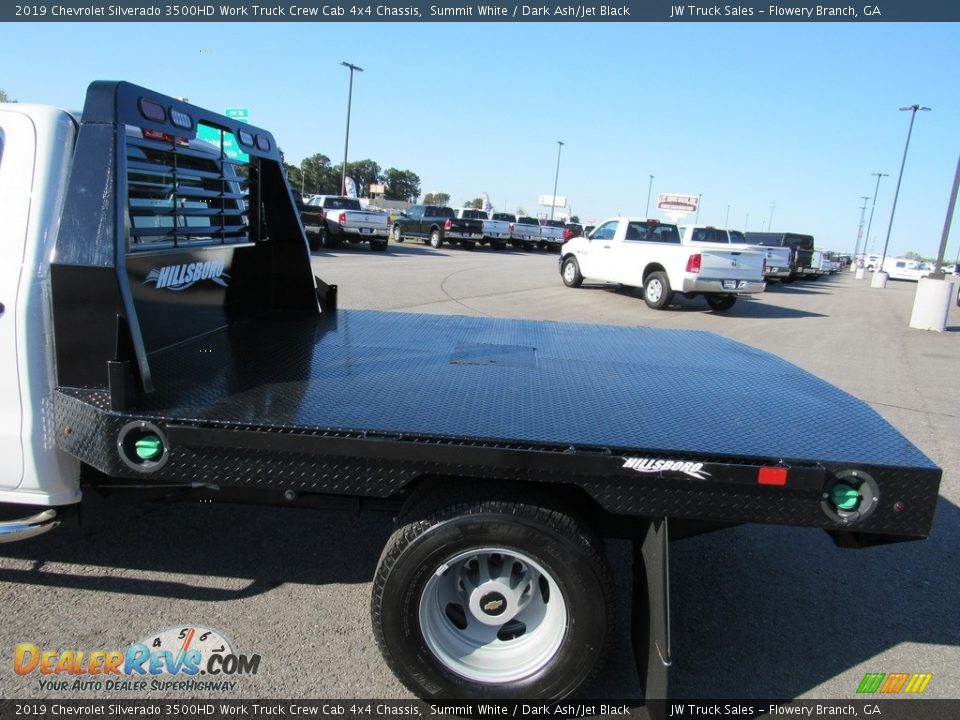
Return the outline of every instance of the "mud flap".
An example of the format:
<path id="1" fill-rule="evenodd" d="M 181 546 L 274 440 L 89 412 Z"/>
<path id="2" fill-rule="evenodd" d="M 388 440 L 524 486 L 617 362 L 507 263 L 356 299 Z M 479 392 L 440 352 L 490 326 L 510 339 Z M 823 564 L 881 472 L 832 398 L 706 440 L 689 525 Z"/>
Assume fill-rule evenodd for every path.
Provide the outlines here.
<path id="1" fill-rule="evenodd" d="M 632 639 L 636 666 L 640 674 L 648 711 L 652 720 L 659 720 L 665 717 L 668 695 L 668 670 L 671 663 L 669 611 L 669 568 L 667 518 L 641 520 L 635 525 L 633 557 Z"/>

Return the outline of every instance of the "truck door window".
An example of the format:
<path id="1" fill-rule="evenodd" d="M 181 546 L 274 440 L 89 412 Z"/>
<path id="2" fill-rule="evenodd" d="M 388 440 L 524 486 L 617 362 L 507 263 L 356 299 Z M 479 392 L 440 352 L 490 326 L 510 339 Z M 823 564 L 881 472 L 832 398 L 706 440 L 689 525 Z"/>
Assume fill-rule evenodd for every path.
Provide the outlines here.
<path id="1" fill-rule="evenodd" d="M 613 240 L 617 228 L 619 224 L 619 221 L 612 221 L 604 223 L 594 230 L 591 239 L 604 240 Z"/>

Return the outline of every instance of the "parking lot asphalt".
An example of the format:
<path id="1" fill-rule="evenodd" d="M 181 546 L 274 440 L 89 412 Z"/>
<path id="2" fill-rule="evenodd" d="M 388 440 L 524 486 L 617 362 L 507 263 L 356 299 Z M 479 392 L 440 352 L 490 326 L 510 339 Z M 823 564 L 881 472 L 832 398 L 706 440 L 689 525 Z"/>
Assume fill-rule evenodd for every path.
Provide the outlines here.
<path id="1" fill-rule="evenodd" d="M 960 698 L 960 575 L 958 569 L 960 482 L 960 309 L 952 306 L 944 333 L 907 328 L 916 284 L 896 281 L 879 290 L 845 272 L 815 281 L 773 285 L 757 299 L 743 300 L 727 313 L 711 313 L 702 300 L 684 301 L 664 312 L 647 309 L 638 291 L 588 283 L 576 291 L 561 284 L 555 254 L 431 248 L 406 243 L 377 254 L 360 247 L 313 255 L 314 273 L 339 287 L 340 307 L 708 330 L 775 353 L 867 402 L 945 470 L 937 514 L 930 539 L 853 551 L 837 549 L 824 532 L 801 528 L 744 525 L 671 545 L 673 647 L 672 694 L 679 698 L 852 698 L 865 672 L 933 672 L 925 697 Z M 62 529 L 31 541 L 0 546 L 0 598 L 5 616 L 0 631 L 0 698 L 102 697 L 183 698 L 182 692 L 41 688 L 37 675 L 19 676 L 12 670 L 13 647 L 26 641 L 50 649 L 120 649 L 165 628 L 194 623 L 222 630 L 238 652 L 263 656 L 257 675 L 239 677 L 232 698 L 380 698 L 409 697 L 380 659 L 368 620 L 370 580 L 392 523 L 389 516 L 210 504 L 108 506 L 94 503 L 86 511 L 82 530 Z M 623 542 L 608 546 L 621 586 L 618 640 L 600 677 L 585 693 L 596 698 L 635 697 L 639 691 L 628 646 L 629 552 Z M 192 693 L 214 699 L 223 693 Z"/>

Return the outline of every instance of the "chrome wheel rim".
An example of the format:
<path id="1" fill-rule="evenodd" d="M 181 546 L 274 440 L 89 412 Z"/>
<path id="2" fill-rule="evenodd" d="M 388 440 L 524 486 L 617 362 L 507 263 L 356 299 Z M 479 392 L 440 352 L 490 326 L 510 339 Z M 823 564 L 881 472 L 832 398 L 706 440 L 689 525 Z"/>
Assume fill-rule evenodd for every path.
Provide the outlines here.
<path id="1" fill-rule="evenodd" d="M 647 286 L 647 296 L 650 301 L 656 303 L 661 299 L 663 292 L 663 287 L 659 280 L 652 280 Z"/>
<path id="2" fill-rule="evenodd" d="M 450 671 L 469 680 L 488 684 L 507 683 L 530 676 L 543 668 L 556 656 L 566 635 L 568 616 L 566 605 L 557 583 L 543 567 L 522 552 L 500 548 L 481 548 L 460 553 L 442 564 L 427 582 L 420 599 L 419 616 L 424 641 L 435 658 Z"/>

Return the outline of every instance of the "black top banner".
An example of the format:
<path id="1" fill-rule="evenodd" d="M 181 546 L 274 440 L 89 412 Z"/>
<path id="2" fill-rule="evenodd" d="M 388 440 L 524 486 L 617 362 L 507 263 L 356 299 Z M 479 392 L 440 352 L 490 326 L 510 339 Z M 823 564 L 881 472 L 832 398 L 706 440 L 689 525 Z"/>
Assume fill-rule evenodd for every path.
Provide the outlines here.
<path id="1" fill-rule="evenodd" d="M 735 3 L 686 3 L 681 0 L 572 1 L 536 2 L 445 0 L 394 0 L 374 2 L 338 2 L 334 0 L 262 0 L 220 0 L 216 2 L 151 2 L 147 0 L 40 0 L 30 3 L 3 4 L 0 8 L 0 22 L 292 22 L 733 22 L 956 22 L 960 21 L 960 4 L 954 0 L 856 0 L 850 3 L 832 2 L 745 0 Z"/>

